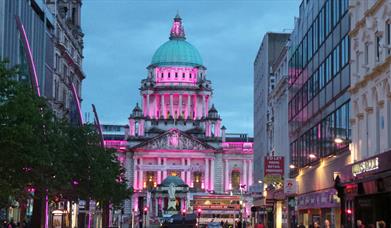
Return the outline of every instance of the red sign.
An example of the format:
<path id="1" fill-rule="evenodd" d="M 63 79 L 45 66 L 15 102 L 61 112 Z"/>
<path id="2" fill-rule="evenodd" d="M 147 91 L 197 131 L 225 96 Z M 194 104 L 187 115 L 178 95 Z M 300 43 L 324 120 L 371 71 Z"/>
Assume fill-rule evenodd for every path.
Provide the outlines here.
<path id="1" fill-rule="evenodd" d="M 264 176 L 270 175 L 273 176 L 283 176 L 284 174 L 284 157 L 282 156 L 267 156 L 265 157 L 264 166 Z"/>

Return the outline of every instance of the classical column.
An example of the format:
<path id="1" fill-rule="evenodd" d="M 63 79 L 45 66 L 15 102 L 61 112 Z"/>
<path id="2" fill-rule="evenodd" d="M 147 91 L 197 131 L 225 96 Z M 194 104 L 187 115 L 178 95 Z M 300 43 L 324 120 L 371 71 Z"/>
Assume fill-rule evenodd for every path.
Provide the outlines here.
<path id="1" fill-rule="evenodd" d="M 163 174 L 163 181 L 167 176 L 167 171 L 166 167 L 167 163 L 167 158 L 163 158 L 163 169 L 164 167 Z"/>
<path id="2" fill-rule="evenodd" d="M 195 93 L 193 96 L 193 104 L 194 118 L 192 119 L 197 119 L 198 114 L 197 111 L 197 96 Z"/>
<path id="3" fill-rule="evenodd" d="M 187 158 L 187 164 L 189 168 L 187 172 L 186 171 L 186 175 L 187 177 L 186 176 L 187 182 L 186 182 L 190 187 L 191 185 L 191 167 L 190 158 Z"/>
<path id="4" fill-rule="evenodd" d="M 162 94 L 161 97 L 161 117 L 162 115 L 164 119 L 166 115 L 165 109 L 164 94 Z"/>
<path id="5" fill-rule="evenodd" d="M 185 183 L 185 172 L 183 169 L 181 172 L 181 178 Z M 185 162 L 185 158 L 182 158 L 181 163 L 181 164 L 184 168 Z"/>
<path id="6" fill-rule="evenodd" d="M 150 113 L 150 96 L 147 92 L 146 99 L 146 115 L 150 117 L 151 116 Z"/>
<path id="7" fill-rule="evenodd" d="M 247 160 L 243 160 L 243 181 L 240 182 L 245 185 L 246 185 L 247 188 L 247 171 L 248 173 L 247 166 Z"/>
<path id="8" fill-rule="evenodd" d="M 139 178 L 140 176 L 139 181 L 139 189 L 143 189 L 144 187 L 144 181 L 143 174 L 144 170 L 140 167 L 139 174 Z M 143 164 L 143 160 L 142 158 L 138 158 L 140 159 L 140 166 L 144 165 Z"/>
<path id="9" fill-rule="evenodd" d="M 186 119 L 190 117 L 191 117 L 191 111 L 190 107 L 191 101 L 191 97 L 189 93 L 187 96 L 188 99 L 187 104 L 187 109 L 185 115 L 186 113 Z"/>
<path id="10" fill-rule="evenodd" d="M 133 186 L 136 190 L 138 187 L 138 171 L 137 162 L 137 158 L 133 158 L 133 164 L 134 162 L 133 171 L 134 169 L 133 178 Z"/>
<path id="11" fill-rule="evenodd" d="M 161 179 L 161 172 L 163 171 L 159 170 L 157 172 L 157 184 L 160 184 L 162 180 Z M 158 165 L 156 166 L 161 167 L 161 158 L 159 157 L 157 158 L 158 162 Z"/>
<path id="12" fill-rule="evenodd" d="M 179 107 L 179 115 L 177 116 L 181 116 L 182 114 L 182 94 L 179 94 L 179 105 L 178 103 Z"/>
<path id="13" fill-rule="evenodd" d="M 214 159 L 211 159 L 211 163 L 210 178 L 210 190 L 214 190 L 214 179 L 215 171 L 214 173 L 215 169 L 214 164 Z"/>
<path id="14" fill-rule="evenodd" d="M 249 186 L 252 185 L 253 178 L 252 175 L 253 171 L 253 167 L 252 160 L 248 160 L 249 168 L 248 166 L 249 171 L 248 174 L 249 172 L 248 178 L 248 182 L 247 182 Z"/>
<path id="15" fill-rule="evenodd" d="M 224 160 L 225 166 L 224 171 L 225 175 L 225 179 L 224 183 L 225 187 L 225 191 L 228 191 L 229 189 L 229 175 L 228 164 L 228 160 L 226 159 Z"/>
<path id="16" fill-rule="evenodd" d="M 202 116 L 205 117 L 206 117 L 207 110 L 206 109 L 206 96 L 204 95 L 202 95 Z"/>
<path id="17" fill-rule="evenodd" d="M 173 94 L 170 94 L 170 115 L 174 117 L 173 104 Z"/>
<path id="18" fill-rule="evenodd" d="M 205 175 L 204 179 L 205 189 L 208 190 L 209 188 L 209 179 L 210 181 L 209 176 L 209 159 L 207 158 L 205 158 Z"/>

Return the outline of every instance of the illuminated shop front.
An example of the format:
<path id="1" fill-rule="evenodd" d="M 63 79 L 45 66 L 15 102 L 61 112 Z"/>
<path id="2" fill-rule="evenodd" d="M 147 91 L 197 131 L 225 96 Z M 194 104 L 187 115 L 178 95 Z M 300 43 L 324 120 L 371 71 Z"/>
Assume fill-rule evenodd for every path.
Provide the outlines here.
<path id="1" fill-rule="evenodd" d="M 391 151 L 388 151 L 355 163 L 347 167 L 343 177 L 343 181 L 345 189 L 346 199 L 345 203 L 346 207 L 347 224 L 354 225 L 354 222 L 358 219 L 365 221 L 366 224 L 375 224 L 379 221 L 384 220 L 387 224 L 391 224 L 391 161 Z"/>

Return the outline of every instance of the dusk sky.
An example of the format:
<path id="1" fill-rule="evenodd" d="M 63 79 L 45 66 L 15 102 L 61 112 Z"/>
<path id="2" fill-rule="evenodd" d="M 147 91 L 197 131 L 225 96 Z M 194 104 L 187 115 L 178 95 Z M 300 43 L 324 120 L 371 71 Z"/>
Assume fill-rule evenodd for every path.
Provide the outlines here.
<path id="1" fill-rule="evenodd" d="M 213 101 L 229 133 L 247 133 L 253 136 L 253 62 L 260 45 L 262 38 L 266 32 L 290 32 L 294 23 L 294 17 L 298 15 L 300 0 L 190 0 L 174 0 L 170 1 L 156 0 L 151 1 L 115 0 L 83 0 L 82 13 L 82 29 L 85 34 L 84 43 L 84 60 L 83 67 L 87 77 L 83 82 L 83 112 L 91 112 L 91 102 L 96 105 L 101 123 L 108 124 L 127 124 L 129 115 L 135 104 L 141 100 L 139 91 L 140 81 L 148 76 L 146 68 L 150 63 L 155 50 L 168 39 L 173 18 L 178 10 L 183 20 L 187 41 L 194 45 L 199 51 L 208 70 L 207 79 L 211 80 L 214 91 Z"/>

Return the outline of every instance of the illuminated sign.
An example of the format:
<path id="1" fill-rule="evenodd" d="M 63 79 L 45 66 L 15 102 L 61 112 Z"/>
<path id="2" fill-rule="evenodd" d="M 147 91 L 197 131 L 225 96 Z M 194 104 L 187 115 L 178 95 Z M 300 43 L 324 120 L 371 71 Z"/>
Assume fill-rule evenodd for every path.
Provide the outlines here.
<path id="1" fill-rule="evenodd" d="M 379 168 L 379 162 L 378 157 L 374 158 L 369 160 L 363 161 L 359 163 L 353 165 L 352 168 L 352 172 L 353 176 L 356 176 L 360 174 L 365 173 L 370 171 L 375 170 Z"/>

